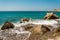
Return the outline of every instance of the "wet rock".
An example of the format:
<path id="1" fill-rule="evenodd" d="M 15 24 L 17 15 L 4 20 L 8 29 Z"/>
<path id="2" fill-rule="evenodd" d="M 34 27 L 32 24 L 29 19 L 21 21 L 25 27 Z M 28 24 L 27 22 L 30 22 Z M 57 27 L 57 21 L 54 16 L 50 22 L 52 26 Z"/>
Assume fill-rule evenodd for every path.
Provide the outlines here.
<path id="1" fill-rule="evenodd" d="M 60 18 L 56 15 L 52 13 L 47 13 L 45 17 L 43 18 L 46 20 L 54 19 L 58 19 Z"/>
<path id="2" fill-rule="evenodd" d="M 20 23 L 27 22 L 28 22 L 32 19 L 26 18 L 22 18 L 24 19 L 21 19 Z"/>
<path id="3" fill-rule="evenodd" d="M 1 29 L 2 30 L 12 28 L 14 28 L 14 25 L 11 23 L 7 21 L 8 22 L 5 22 Z"/>
<path id="4" fill-rule="evenodd" d="M 28 31 L 32 31 L 32 29 L 37 25 L 31 24 L 27 24 L 20 27 L 24 28 L 24 30 Z"/>

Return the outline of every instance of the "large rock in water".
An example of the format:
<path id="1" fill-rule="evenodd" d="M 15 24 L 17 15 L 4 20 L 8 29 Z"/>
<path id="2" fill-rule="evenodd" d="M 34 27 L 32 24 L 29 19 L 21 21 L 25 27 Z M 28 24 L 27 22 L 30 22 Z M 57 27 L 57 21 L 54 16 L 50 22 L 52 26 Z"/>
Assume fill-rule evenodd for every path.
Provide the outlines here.
<path id="1" fill-rule="evenodd" d="M 32 29 L 37 25 L 31 24 L 28 24 L 20 26 L 24 28 L 24 30 L 28 31 L 32 31 Z"/>
<path id="2" fill-rule="evenodd" d="M 46 20 L 54 19 L 58 19 L 60 18 L 56 15 L 52 13 L 47 13 L 45 17 L 43 18 Z"/>
<path id="3" fill-rule="evenodd" d="M 11 23 L 7 21 L 8 22 L 5 22 L 1 29 L 2 30 L 12 28 L 14 28 L 14 25 Z"/>
<path id="4" fill-rule="evenodd" d="M 21 19 L 20 23 L 32 21 L 31 20 L 30 18 L 24 18 L 22 19 Z"/>

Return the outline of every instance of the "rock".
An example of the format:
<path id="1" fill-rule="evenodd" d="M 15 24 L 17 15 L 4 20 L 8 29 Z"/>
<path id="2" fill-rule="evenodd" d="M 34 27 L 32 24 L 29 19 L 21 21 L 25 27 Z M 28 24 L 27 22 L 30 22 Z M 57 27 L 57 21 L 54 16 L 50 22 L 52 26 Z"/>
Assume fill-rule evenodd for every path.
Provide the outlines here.
<path id="1" fill-rule="evenodd" d="M 49 38 L 46 40 L 55 40 L 50 38 Z"/>
<path id="2" fill-rule="evenodd" d="M 60 18 L 56 15 L 52 13 L 47 13 L 45 17 L 44 16 L 44 20 L 56 19 L 58 19 Z"/>
<path id="3" fill-rule="evenodd" d="M 27 22 L 28 22 L 32 19 L 26 18 L 22 18 L 24 19 L 21 19 L 20 23 Z"/>
<path id="4" fill-rule="evenodd" d="M 23 31 L 21 32 L 17 30 L 11 29 L 7 30 L 9 29 L 5 29 L 5 30 L 0 31 L 0 40 L 26 40 L 28 37 L 29 39 L 29 37 L 31 33 L 27 31 Z"/>
<path id="5" fill-rule="evenodd" d="M 53 32 L 56 33 L 60 32 L 60 27 L 58 27 L 54 29 Z"/>
<path id="6" fill-rule="evenodd" d="M 47 27 L 43 25 L 38 25 L 34 27 L 32 31 L 33 31 L 33 33 L 43 34 L 51 30 L 47 28 L 49 27 Z"/>
<path id="7" fill-rule="evenodd" d="M 43 25 L 42 25 L 41 29 L 43 33 L 43 34 L 50 31 L 50 30 L 47 26 Z"/>
<path id="8" fill-rule="evenodd" d="M 20 26 L 24 28 L 24 30 L 28 31 L 32 31 L 33 27 L 37 26 L 33 24 L 27 24 L 22 26 Z"/>
<path id="9" fill-rule="evenodd" d="M 5 22 L 1 29 L 2 30 L 12 28 L 14 28 L 14 25 L 11 23 L 7 21 L 8 22 Z"/>
<path id="10" fill-rule="evenodd" d="M 55 34 L 52 32 L 47 32 L 39 38 L 41 39 L 39 40 L 43 40 L 54 39 L 55 36 L 52 36 Z"/>
<path id="11" fill-rule="evenodd" d="M 26 25 L 20 27 L 22 27 L 27 31 L 29 31 L 35 34 L 36 32 L 36 34 L 39 33 L 37 34 L 43 33 L 45 33 L 51 30 L 48 28 L 51 28 L 44 25 L 36 25 L 32 24 L 28 24 Z"/>
<path id="12" fill-rule="evenodd" d="M 60 36 L 56 36 L 55 39 L 56 40 L 60 40 Z"/>
<path id="13" fill-rule="evenodd" d="M 34 34 L 41 33 L 41 29 L 42 31 L 41 26 L 42 25 L 38 25 L 34 27 L 32 31 Z"/>

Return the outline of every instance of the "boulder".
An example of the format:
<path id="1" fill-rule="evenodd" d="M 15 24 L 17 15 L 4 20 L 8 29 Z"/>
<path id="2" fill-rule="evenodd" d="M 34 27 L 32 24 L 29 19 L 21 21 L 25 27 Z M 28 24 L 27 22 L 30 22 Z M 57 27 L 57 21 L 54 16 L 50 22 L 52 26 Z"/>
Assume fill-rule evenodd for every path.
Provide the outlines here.
<path id="1" fill-rule="evenodd" d="M 60 32 L 60 27 L 58 27 L 54 29 L 53 32 L 56 33 Z"/>
<path id="2" fill-rule="evenodd" d="M 35 26 L 32 30 L 32 31 L 34 34 L 41 33 L 41 25 L 39 25 Z"/>
<path id="3" fill-rule="evenodd" d="M 33 24 L 27 24 L 20 27 L 24 28 L 24 30 L 28 31 L 32 31 L 33 27 L 37 26 Z"/>
<path id="4" fill-rule="evenodd" d="M 60 18 L 56 15 L 52 13 L 47 13 L 44 18 L 44 20 L 56 19 L 58 19 Z"/>
<path id="5" fill-rule="evenodd" d="M 42 25 L 41 29 L 43 33 L 43 34 L 50 31 L 49 27 L 48 27 L 44 25 Z"/>
<path id="6" fill-rule="evenodd" d="M 20 23 L 27 22 L 28 22 L 32 19 L 26 18 L 22 18 L 24 19 L 21 19 Z"/>
<path id="7" fill-rule="evenodd" d="M 11 23 L 7 21 L 8 22 L 5 22 L 1 29 L 2 30 L 12 28 L 14 28 L 14 25 Z"/>
<path id="8" fill-rule="evenodd" d="M 39 33 L 40 34 L 41 33 L 45 33 L 49 31 L 50 31 L 51 28 L 44 25 L 36 25 L 32 24 L 28 24 L 20 27 L 24 28 L 24 30 L 29 31 L 33 33 Z M 50 28 L 50 29 L 49 30 L 49 28 Z"/>
<path id="9" fill-rule="evenodd" d="M 38 25 L 34 27 L 32 31 L 34 33 L 43 34 L 50 31 L 51 30 L 47 27 L 43 25 Z"/>

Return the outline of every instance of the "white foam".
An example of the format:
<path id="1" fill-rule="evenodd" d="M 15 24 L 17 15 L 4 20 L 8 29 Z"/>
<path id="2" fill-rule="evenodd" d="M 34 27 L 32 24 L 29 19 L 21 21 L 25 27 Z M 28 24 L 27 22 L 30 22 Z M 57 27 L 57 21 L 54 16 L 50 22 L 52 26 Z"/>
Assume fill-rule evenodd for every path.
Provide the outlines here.
<path id="1" fill-rule="evenodd" d="M 32 24 L 38 25 L 38 24 L 42 25 L 46 25 L 57 26 L 55 25 L 59 23 L 58 22 L 54 20 L 33 20 L 35 21 L 31 21 L 23 23 L 18 22 L 16 23 L 12 23 L 17 27 L 19 27 L 23 25 Z"/>
<path id="2" fill-rule="evenodd" d="M 36 21 L 32 21 L 24 23 L 21 25 L 26 24 L 24 25 L 28 24 L 32 24 L 39 25 L 37 24 L 44 25 L 51 25 L 58 24 L 58 22 L 54 20 L 34 20 Z"/>
<path id="3" fill-rule="evenodd" d="M 60 19 L 56 19 L 58 20 L 35 20 L 27 22 L 19 23 L 21 22 L 13 23 L 15 26 L 16 27 L 20 27 L 28 24 L 40 25 L 47 25 L 45 26 L 49 25 L 52 26 L 51 30 L 52 30 L 57 27 L 58 27 L 58 22 L 59 24 Z M 19 30 L 21 31 L 25 30 L 23 29 L 23 28 Z M 20 28 L 18 28 L 18 29 L 19 29 Z"/>

